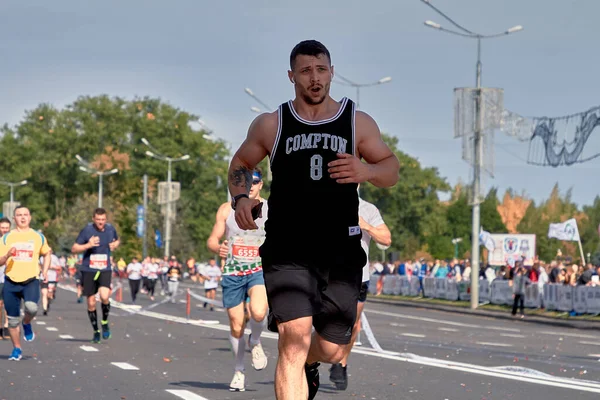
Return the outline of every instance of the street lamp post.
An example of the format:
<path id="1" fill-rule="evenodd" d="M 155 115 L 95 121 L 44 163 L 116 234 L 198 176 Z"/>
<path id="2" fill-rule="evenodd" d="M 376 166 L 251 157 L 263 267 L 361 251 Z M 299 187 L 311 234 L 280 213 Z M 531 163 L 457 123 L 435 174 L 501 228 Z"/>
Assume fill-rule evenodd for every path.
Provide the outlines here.
<path id="1" fill-rule="evenodd" d="M 164 255 L 168 257 L 170 252 L 171 230 L 171 217 L 170 213 L 171 209 L 171 185 L 172 175 L 171 171 L 172 163 L 187 160 L 190 158 L 189 154 L 176 158 L 169 157 L 162 154 L 152 146 L 146 138 L 141 138 L 142 143 L 153 151 L 147 151 L 144 153 L 148 156 L 168 163 L 167 186 L 167 205 L 165 215 L 165 250 Z"/>
<path id="2" fill-rule="evenodd" d="M 87 161 L 77 154 L 76 157 L 80 164 L 79 169 L 87 173 L 91 174 L 95 174 L 99 177 L 98 198 L 98 208 L 101 208 L 103 205 L 103 177 L 115 174 L 119 172 L 118 168 L 114 168 L 110 170 L 99 170 L 95 168 Z"/>
<path id="3" fill-rule="evenodd" d="M 476 33 L 465 28 L 457 23 L 444 13 L 431 4 L 430 0 L 420 0 L 449 22 L 461 32 L 445 28 L 439 24 L 430 20 L 423 22 L 426 26 L 443 32 L 476 40 L 477 44 L 476 81 L 477 94 L 475 112 L 473 179 L 472 240 L 471 281 L 471 308 L 474 309 L 478 307 L 479 297 L 479 242 L 480 220 L 480 196 L 482 157 L 482 127 L 481 102 L 481 78 L 482 74 L 481 51 L 481 40 L 506 36 L 519 31 L 523 30 L 523 26 L 518 25 L 499 33 L 487 35 Z"/>
<path id="4" fill-rule="evenodd" d="M 12 214 L 14 210 L 13 208 L 14 198 L 14 188 L 17 186 L 23 186 L 27 184 L 28 182 L 27 180 L 23 180 L 19 182 L 16 182 L 0 181 L 0 184 L 2 184 L 10 187 L 10 206 L 11 210 L 9 210 L 9 214 Z"/>
<path id="5" fill-rule="evenodd" d="M 335 80 L 334 82 L 338 84 L 354 87 L 356 90 L 356 108 L 360 110 L 360 88 L 367 87 L 379 85 L 391 82 L 392 78 L 389 76 L 384 77 L 376 81 L 368 83 L 357 83 L 348 79 L 344 77 L 337 72 L 334 76 L 342 80 Z"/>

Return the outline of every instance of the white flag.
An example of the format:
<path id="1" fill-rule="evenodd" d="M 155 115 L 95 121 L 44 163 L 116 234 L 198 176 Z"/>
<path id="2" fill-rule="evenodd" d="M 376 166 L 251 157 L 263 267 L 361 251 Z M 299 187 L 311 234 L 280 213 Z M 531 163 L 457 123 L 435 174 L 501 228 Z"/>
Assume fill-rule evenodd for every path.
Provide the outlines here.
<path id="1" fill-rule="evenodd" d="M 481 245 L 485 246 L 486 249 L 491 252 L 495 250 L 495 243 L 490 234 L 490 233 L 482 229 L 481 228 L 479 237 L 480 243 Z"/>
<path id="2" fill-rule="evenodd" d="M 565 241 L 579 241 L 580 239 L 576 219 L 570 219 L 562 223 L 555 223 L 549 225 L 548 238 L 554 238 Z"/>

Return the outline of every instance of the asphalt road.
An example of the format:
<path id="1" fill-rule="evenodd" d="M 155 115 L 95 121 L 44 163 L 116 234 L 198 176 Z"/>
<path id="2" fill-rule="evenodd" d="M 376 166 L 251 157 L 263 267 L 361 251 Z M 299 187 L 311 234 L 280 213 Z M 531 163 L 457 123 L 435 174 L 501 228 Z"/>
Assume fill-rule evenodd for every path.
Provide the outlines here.
<path id="1" fill-rule="evenodd" d="M 253 371 L 247 354 L 246 393 L 232 393 L 227 389 L 234 369 L 228 339 L 226 314 L 219 308 L 212 312 L 203 308 L 200 301 L 193 299 L 190 322 L 186 318 L 185 295 L 179 296 L 174 304 L 167 302 L 142 313 L 130 314 L 129 293 L 125 287 L 123 304 L 113 303 L 111 322 L 114 338 L 97 345 L 89 343 L 92 334 L 84 304 L 75 303 L 75 293 L 61 289 L 49 315 L 38 317 L 35 323 L 36 341 L 23 344 L 24 358 L 21 362 L 6 361 L 11 349 L 10 341 L 0 341 L 0 399 L 186 399 L 190 400 L 245 399 L 274 399 L 273 380 L 277 352 L 275 335 L 267 332 L 263 337 L 263 345 L 269 357 L 269 365 L 265 371 Z M 600 331 L 560 328 L 518 320 L 510 321 L 383 304 L 367 303 L 366 314 L 375 337 L 384 352 L 375 352 L 369 345 L 366 335 L 362 335 L 363 346 L 355 348 L 349 364 L 350 383 L 347 392 L 336 391 L 328 381 L 327 366 L 321 366 L 321 390 L 317 399 L 474 399 L 513 399 L 542 400 L 573 398 L 582 399 L 597 399 L 600 392 Z M 138 303 L 144 308 L 154 303 L 142 294 Z M 193 292 L 202 296 L 203 290 L 198 286 Z"/>

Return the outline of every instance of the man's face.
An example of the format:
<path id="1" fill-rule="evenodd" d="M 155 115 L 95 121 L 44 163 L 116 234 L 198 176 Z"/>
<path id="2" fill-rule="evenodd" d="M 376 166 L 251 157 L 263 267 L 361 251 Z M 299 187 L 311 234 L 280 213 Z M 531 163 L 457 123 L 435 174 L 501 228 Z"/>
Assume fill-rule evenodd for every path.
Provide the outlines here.
<path id="1" fill-rule="evenodd" d="M 15 212 L 14 216 L 17 227 L 22 229 L 29 228 L 29 227 L 31 220 L 30 210 L 24 207 L 22 208 L 18 208 Z"/>
<path id="2" fill-rule="evenodd" d="M 10 223 L 5 222 L 1 222 L 3 223 L 0 223 L 0 236 L 2 236 L 10 231 L 10 227 L 11 227 Z"/>
<path id="3" fill-rule="evenodd" d="M 209 264 L 210 266 L 214 266 L 216 265 L 216 261 L 215 259 L 211 259 L 210 261 L 209 259 Z"/>
<path id="4" fill-rule="evenodd" d="M 93 217 L 93 221 L 98 230 L 103 230 L 106 224 L 107 220 L 107 218 L 105 214 L 100 214 L 102 215 L 95 214 Z"/>
<path id="5" fill-rule="evenodd" d="M 253 178 L 253 182 L 249 195 L 250 199 L 255 199 L 259 197 L 261 191 L 263 186 L 263 182 L 262 179 L 258 179 L 255 177 Z"/>
<path id="6" fill-rule="evenodd" d="M 334 71 L 329 59 L 324 53 L 317 56 L 301 55 L 296 56 L 293 70 L 288 71 L 289 78 L 295 85 L 297 95 L 301 97 L 308 104 L 314 105 L 321 104 L 329 93 Z"/>

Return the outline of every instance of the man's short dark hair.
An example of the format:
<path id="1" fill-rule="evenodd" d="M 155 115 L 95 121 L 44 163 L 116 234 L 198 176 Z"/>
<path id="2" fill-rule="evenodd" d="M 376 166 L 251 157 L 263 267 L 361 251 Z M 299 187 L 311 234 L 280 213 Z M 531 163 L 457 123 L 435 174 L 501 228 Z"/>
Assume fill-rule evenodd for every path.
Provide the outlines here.
<path id="1" fill-rule="evenodd" d="M 13 215 L 16 215 L 17 210 L 22 209 L 26 209 L 31 212 L 27 206 L 23 205 L 19 205 L 15 207 L 13 211 Z"/>
<path id="2" fill-rule="evenodd" d="M 290 67 L 293 71 L 294 67 L 296 58 L 299 55 L 304 55 L 313 56 L 317 57 L 321 55 L 326 55 L 331 64 L 331 58 L 330 53 L 324 45 L 318 41 L 314 40 L 306 40 L 297 44 L 292 50 L 290 56 Z"/>
<path id="3" fill-rule="evenodd" d="M 105 209 L 103 208 L 96 208 L 94 211 L 93 215 L 95 216 L 98 215 L 106 215 L 107 213 Z"/>
<path id="4" fill-rule="evenodd" d="M 8 218 L 4 217 L 0 219 L 0 224 L 4 223 L 8 223 L 10 226 L 11 222 Z"/>

